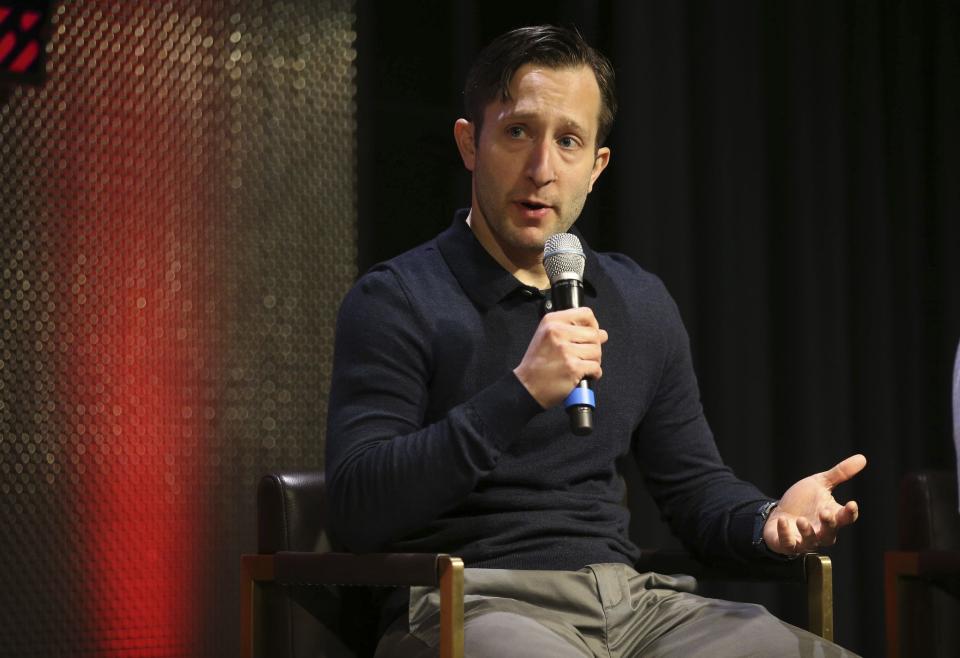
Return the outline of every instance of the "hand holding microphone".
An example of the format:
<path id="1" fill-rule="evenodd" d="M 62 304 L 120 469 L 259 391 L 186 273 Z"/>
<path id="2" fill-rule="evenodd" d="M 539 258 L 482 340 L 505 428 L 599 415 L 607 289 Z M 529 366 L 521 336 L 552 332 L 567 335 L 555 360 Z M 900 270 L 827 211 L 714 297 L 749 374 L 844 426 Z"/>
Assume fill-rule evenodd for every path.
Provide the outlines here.
<path id="1" fill-rule="evenodd" d="M 545 250 L 544 263 L 551 281 L 554 312 L 546 314 L 541 321 L 520 364 L 514 372 L 534 398 L 546 409 L 564 401 L 570 416 L 572 432 L 581 436 L 592 432 L 593 421 L 594 395 L 589 383 L 601 377 L 601 345 L 607 341 L 607 332 L 600 329 L 592 310 L 580 306 L 582 298 L 582 275 L 585 259 L 578 239 L 572 234 L 560 234 L 549 237 Z"/>

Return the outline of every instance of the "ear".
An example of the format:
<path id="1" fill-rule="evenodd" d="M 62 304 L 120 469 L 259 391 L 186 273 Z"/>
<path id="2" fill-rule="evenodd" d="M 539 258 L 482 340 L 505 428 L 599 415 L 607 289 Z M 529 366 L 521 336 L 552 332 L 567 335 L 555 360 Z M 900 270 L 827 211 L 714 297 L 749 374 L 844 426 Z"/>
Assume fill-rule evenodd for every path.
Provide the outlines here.
<path id="1" fill-rule="evenodd" d="M 595 159 L 591 176 L 588 192 L 592 192 L 594 183 L 608 164 L 611 154 L 609 147 L 602 147 L 598 149 Z"/>
<path id="2" fill-rule="evenodd" d="M 476 147 L 474 137 L 474 124 L 464 118 L 460 118 L 455 122 L 454 129 L 454 137 L 464 165 L 467 170 L 473 172 L 475 167 L 476 151 Z"/>

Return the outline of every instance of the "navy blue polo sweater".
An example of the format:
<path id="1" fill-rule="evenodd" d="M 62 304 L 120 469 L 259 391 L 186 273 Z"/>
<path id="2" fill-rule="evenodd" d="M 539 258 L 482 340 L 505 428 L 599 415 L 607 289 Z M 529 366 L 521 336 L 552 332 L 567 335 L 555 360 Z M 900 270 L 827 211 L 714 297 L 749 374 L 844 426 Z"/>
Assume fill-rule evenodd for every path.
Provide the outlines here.
<path id="1" fill-rule="evenodd" d="M 377 266 L 361 277 L 343 301 L 338 318 L 326 441 L 329 532 L 334 543 L 353 551 L 443 552 L 461 556 L 468 567 L 575 570 L 592 563 L 634 563 L 639 552 L 628 536 L 628 517 L 615 461 L 631 453 L 664 517 L 687 547 L 703 557 L 745 559 L 758 555 L 752 543 L 757 507 L 769 498 L 724 466 L 702 411 L 687 338 L 677 308 L 660 281 L 623 255 L 595 253 L 586 246 L 585 299 L 610 337 L 603 349 L 603 376 L 596 384 L 595 432 L 585 438 L 572 435 L 562 406 L 543 410 L 513 374 L 546 309 L 546 296 L 507 273 L 476 240 L 460 211 L 449 229 L 425 244 Z"/>

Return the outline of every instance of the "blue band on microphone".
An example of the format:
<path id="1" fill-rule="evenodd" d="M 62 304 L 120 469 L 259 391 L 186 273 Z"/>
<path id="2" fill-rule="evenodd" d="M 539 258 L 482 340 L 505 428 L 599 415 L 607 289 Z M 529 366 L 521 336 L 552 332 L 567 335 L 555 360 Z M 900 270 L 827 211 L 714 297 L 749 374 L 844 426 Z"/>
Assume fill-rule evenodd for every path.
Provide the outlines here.
<path id="1" fill-rule="evenodd" d="M 596 407 L 594 390 L 593 389 L 576 387 L 567 397 L 564 402 L 564 406 L 568 408 L 572 406 L 583 405 L 588 406 L 592 408 Z"/>

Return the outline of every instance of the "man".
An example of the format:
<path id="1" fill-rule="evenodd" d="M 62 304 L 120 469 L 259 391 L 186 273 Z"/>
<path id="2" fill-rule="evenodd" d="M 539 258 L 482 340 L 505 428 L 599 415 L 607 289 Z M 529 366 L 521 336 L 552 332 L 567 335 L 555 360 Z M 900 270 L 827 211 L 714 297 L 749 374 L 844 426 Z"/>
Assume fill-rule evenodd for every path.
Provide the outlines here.
<path id="1" fill-rule="evenodd" d="M 592 187 L 611 159 L 604 142 L 616 112 L 611 64 L 571 31 L 543 25 L 503 34 L 481 53 L 468 78 L 465 93 L 467 117 L 455 122 L 454 138 L 473 182 L 471 208 L 435 239 L 366 273 L 346 297 L 339 315 L 327 439 L 327 471 L 332 539 L 354 551 L 446 552 L 464 557 L 466 567 L 465 641 L 468 656 L 697 655 L 843 655 L 842 649 L 777 620 L 760 607 L 705 599 L 688 593 L 689 581 L 632 570 L 639 551 L 627 536 L 628 518 L 616 460 L 631 452 L 665 518 L 687 546 L 705 559 L 761 560 L 794 555 L 835 542 L 837 529 L 856 521 L 857 504 L 838 505 L 830 490 L 865 467 L 860 454 L 790 487 L 778 503 L 734 476 L 721 461 L 701 409 L 686 336 L 676 308 L 660 281 L 623 256 L 586 250 L 585 307 L 551 312 L 542 255 L 546 238 L 572 228 Z M 416 587 L 387 597 L 378 657 L 433 655 L 439 622 L 436 592 Z M 594 433 L 574 437 L 560 403 L 584 376 L 596 381 L 598 401 Z"/>

